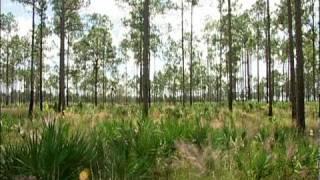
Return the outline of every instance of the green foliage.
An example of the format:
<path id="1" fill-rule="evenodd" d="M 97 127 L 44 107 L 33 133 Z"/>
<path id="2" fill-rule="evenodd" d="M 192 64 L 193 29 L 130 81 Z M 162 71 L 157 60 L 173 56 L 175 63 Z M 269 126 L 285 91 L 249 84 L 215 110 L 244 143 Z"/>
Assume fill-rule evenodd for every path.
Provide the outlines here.
<path id="1" fill-rule="evenodd" d="M 246 104 L 236 104 L 235 111 L 231 113 L 221 106 L 205 104 L 196 104 L 192 107 L 158 105 L 151 108 L 149 119 L 140 119 L 139 105 L 108 105 L 97 107 L 87 104 L 75 105 L 68 108 L 62 118 L 56 117 L 52 109 L 47 106 L 42 114 L 35 111 L 34 123 L 27 120 L 27 110 L 7 110 L 3 117 L 1 138 L 5 141 L 1 145 L 1 165 L 0 178 L 5 179 L 10 179 L 18 177 L 36 177 L 40 179 L 75 179 L 83 169 L 89 168 L 94 179 L 155 179 L 159 178 L 180 179 L 192 178 L 205 179 L 272 179 L 297 178 L 314 179 L 317 175 L 317 156 L 319 152 L 312 138 L 297 133 L 295 129 L 286 125 L 286 121 L 292 122 L 286 118 L 289 112 L 285 108 L 289 105 L 283 105 L 284 109 L 275 107 L 280 117 L 269 118 L 261 112 L 265 110 L 263 104 L 252 103 L 252 108 L 248 114 L 244 111 Z M 47 115 L 55 117 L 60 120 L 45 125 L 40 120 L 48 121 Z M 258 113 L 262 118 L 256 119 L 251 113 Z M 101 116 L 98 114 L 106 114 L 107 116 Z M 70 124 L 62 123 L 63 120 Z"/>
<path id="2" fill-rule="evenodd" d="M 16 145 L 12 144 L 8 145 L 4 145 L 1 153 L 2 158 L 1 167 L 1 177 L 9 179 L 16 176 L 32 176 L 43 179 L 71 179 L 76 177 L 81 169 L 85 167 L 90 167 L 91 162 L 95 157 L 95 151 L 91 143 L 85 140 L 84 135 L 80 135 L 80 133 L 70 133 L 68 125 L 61 123 L 51 123 L 44 126 L 43 129 L 28 133 L 30 134 L 24 138 L 22 143 Z"/>

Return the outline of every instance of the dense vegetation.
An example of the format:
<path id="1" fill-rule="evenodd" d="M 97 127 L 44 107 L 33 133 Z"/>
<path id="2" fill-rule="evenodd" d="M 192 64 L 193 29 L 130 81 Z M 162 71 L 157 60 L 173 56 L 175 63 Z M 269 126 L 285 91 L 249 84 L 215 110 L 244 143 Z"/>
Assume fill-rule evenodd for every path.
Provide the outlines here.
<path id="1" fill-rule="evenodd" d="M 157 179 L 161 178 L 178 179 L 298 179 L 314 179 L 318 176 L 317 162 L 318 148 L 316 141 L 315 131 L 317 127 L 316 116 L 316 107 L 314 103 L 307 104 L 308 124 L 310 128 L 305 136 L 301 136 L 292 126 L 289 108 L 287 103 L 275 103 L 275 115 L 272 119 L 268 118 L 266 111 L 268 107 L 264 104 L 252 103 L 248 104 L 236 103 L 232 114 L 223 106 L 216 104 L 194 104 L 193 108 L 160 104 L 152 106 L 150 113 L 150 119 L 140 119 L 140 108 L 134 104 L 99 107 L 95 108 L 91 105 L 79 105 L 68 108 L 63 115 L 54 113 L 47 105 L 44 112 L 35 111 L 36 117 L 32 122 L 28 120 L 27 109 L 23 107 L 6 109 L 2 128 L 1 169 L 1 179 L 23 176 L 29 176 L 47 179 L 74 179 L 78 177 L 81 171 L 89 169 L 93 179 Z"/>
<path id="2" fill-rule="evenodd" d="M 211 5 L 211 0 L 107 0 L 104 5 L 112 2 L 115 10 L 121 9 L 125 15 L 116 23 L 105 13 L 82 13 L 94 3 L 104 4 L 96 0 L 5 0 L 13 10 L 5 6 L 3 14 L 0 1 L 0 179 L 78 179 L 82 180 L 97 179 L 316 179 L 319 174 L 319 146 L 318 141 L 320 110 L 320 1 L 310 0 L 258 0 L 254 1 L 216 0 Z M 21 35 L 21 16 L 15 17 L 15 6 L 22 6 L 31 12 L 28 35 Z M 215 11 L 205 19 L 196 15 L 206 7 Z M 123 37 L 117 37 L 122 29 Z M 241 3 L 251 6 L 243 8 Z M 52 51 L 58 52 L 52 57 Z M 199 22 L 203 25 L 200 29 Z"/>

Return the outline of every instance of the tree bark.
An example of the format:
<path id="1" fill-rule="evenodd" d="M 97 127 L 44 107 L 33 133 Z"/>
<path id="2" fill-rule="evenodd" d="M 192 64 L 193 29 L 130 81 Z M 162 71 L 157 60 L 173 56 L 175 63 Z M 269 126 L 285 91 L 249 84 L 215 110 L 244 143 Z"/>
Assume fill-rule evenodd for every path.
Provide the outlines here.
<path id="1" fill-rule="evenodd" d="M 192 105 L 193 101 L 193 1 L 190 1 L 191 5 L 191 17 L 190 15 L 191 21 L 191 29 L 190 50 L 190 90 L 189 94 L 190 92 L 189 99 L 190 105 Z"/>
<path id="2" fill-rule="evenodd" d="M 232 58 L 232 41 L 231 24 L 231 0 L 228 0 L 228 45 L 229 49 L 228 54 L 228 61 L 229 79 L 229 85 L 228 102 L 228 106 L 230 111 L 232 111 L 233 107 L 232 108 L 233 98 L 233 78 L 232 71 L 233 73 Z"/>
<path id="3" fill-rule="evenodd" d="M 14 68 L 15 66 L 14 59 L 12 59 L 11 66 L 11 91 L 10 95 L 11 94 L 10 96 L 11 104 L 14 104 L 14 80 L 15 68 Z"/>
<path id="4" fill-rule="evenodd" d="M 149 27 L 150 29 L 149 16 L 149 4 L 150 4 L 149 0 L 145 0 L 144 2 L 143 23 L 144 28 L 143 45 L 143 83 L 144 81 L 143 88 L 143 117 L 148 117 L 149 105 L 149 87 L 150 83 L 149 76 L 149 62 L 148 64 L 149 58 L 149 50 L 150 38 L 150 34 Z"/>
<path id="5" fill-rule="evenodd" d="M 222 4 L 220 4 L 219 9 L 220 17 L 220 21 L 219 25 L 220 30 L 219 35 L 220 35 L 219 40 L 219 60 L 220 58 L 219 66 L 219 99 L 217 100 L 221 101 L 222 99 L 222 62 L 223 64 L 222 55 L 222 47 L 223 49 L 222 42 L 223 29 L 222 22 Z M 222 1 L 219 2 L 222 3 Z"/>
<path id="6" fill-rule="evenodd" d="M 267 0 L 267 51 L 268 69 L 268 86 L 269 90 L 268 99 L 269 106 L 268 115 L 271 116 L 273 115 L 273 111 L 272 107 L 273 101 L 273 89 L 272 70 L 271 53 L 271 49 L 270 26 L 270 15 L 269 0 Z"/>
<path id="7" fill-rule="evenodd" d="M 66 106 L 69 106 L 69 70 L 70 66 L 69 68 L 70 54 L 70 33 L 68 33 L 67 36 L 67 59 L 66 74 Z"/>
<path id="8" fill-rule="evenodd" d="M 28 110 L 29 117 L 32 117 L 34 102 L 34 74 L 33 70 L 34 58 L 34 52 L 35 48 L 34 43 L 35 25 L 35 0 L 33 0 L 32 3 L 32 37 L 31 54 L 31 69 L 30 86 L 31 84 L 30 91 L 30 95 L 29 112 Z"/>
<path id="9" fill-rule="evenodd" d="M 298 128 L 300 131 L 304 131 L 305 127 L 305 115 L 304 90 L 305 92 L 304 85 L 304 63 L 303 50 L 302 45 L 303 47 L 302 30 L 302 24 L 301 19 L 302 15 L 301 4 L 301 0 L 295 0 L 295 19 L 296 39 L 296 55 L 297 59 L 296 66 L 297 79 L 296 88 L 297 95 L 296 99 L 297 103 L 297 109 L 296 113 L 297 123 Z"/>
<path id="10" fill-rule="evenodd" d="M 260 70 L 259 65 L 259 60 L 260 56 L 259 58 L 260 39 L 259 26 L 257 28 L 257 53 L 256 51 L 257 55 L 256 54 L 257 58 L 257 99 L 259 103 L 260 101 L 260 77 L 259 68 Z"/>
<path id="11" fill-rule="evenodd" d="M 291 0 L 287 0 L 288 12 L 288 25 L 289 43 L 289 54 L 290 72 L 290 95 L 291 109 L 291 114 L 293 121 L 296 117 L 296 102 L 295 81 L 296 77 L 295 74 L 294 55 L 294 45 L 292 25 L 292 11 L 291 4 L 292 6 Z"/>
<path id="12" fill-rule="evenodd" d="M 312 90 L 313 100 L 316 101 L 316 69 L 316 48 L 315 43 L 316 39 L 315 24 L 315 11 L 314 13 L 315 0 L 312 0 Z"/>
<path id="13" fill-rule="evenodd" d="M 247 50 L 247 79 L 248 83 L 247 81 L 248 85 L 248 99 L 250 102 L 251 98 L 251 87 L 250 83 L 251 79 L 250 74 L 250 57 L 249 53 L 250 54 L 249 50 Z"/>
<path id="14" fill-rule="evenodd" d="M 65 62 L 64 64 L 65 56 L 64 58 L 65 52 L 65 12 L 65 1 L 62 1 L 62 5 L 60 19 L 60 59 L 59 78 L 59 94 L 58 111 L 62 113 L 65 107 Z"/>
<path id="15" fill-rule="evenodd" d="M 181 46 L 182 52 L 182 96 L 183 108 L 185 105 L 185 69 L 184 65 L 185 67 L 184 56 L 184 0 L 181 0 L 181 22 L 182 26 L 181 30 L 182 36 L 181 34 L 182 38 L 181 40 L 182 44 Z"/>
<path id="16" fill-rule="evenodd" d="M 99 71 L 98 66 L 99 66 L 98 62 L 99 64 L 98 58 L 96 58 L 94 68 L 95 73 L 94 77 L 95 75 L 94 88 L 94 103 L 96 107 L 98 103 L 98 89 L 97 91 L 98 87 L 98 69 Z"/>
<path id="17" fill-rule="evenodd" d="M 40 96 L 40 110 L 43 111 L 43 89 L 42 91 L 43 85 L 42 86 L 43 78 L 43 74 L 42 76 L 43 68 L 43 33 L 44 17 L 43 10 L 41 10 L 40 15 L 40 22 L 41 20 L 40 25 L 40 54 L 39 61 L 40 59 L 39 66 L 39 74 L 40 78 L 39 76 Z"/>
<path id="18" fill-rule="evenodd" d="M 319 110 L 318 115 L 319 119 L 320 117 L 320 73 L 318 73 L 318 109 L 319 107 L 318 112 Z M 320 47 L 320 17 L 320 13 L 318 13 L 319 17 L 318 18 L 319 22 L 318 23 L 318 32 L 319 30 L 318 35 L 319 35 L 318 42 L 318 47 Z M 318 62 L 319 60 L 318 64 L 319 68 L 318 66 L 318 72 L 320 72 L 320 48 L 318 50 L 319 55 L 318 53 Z M 320 12 L 320 0 L 317 2 L 319 2 L 318 5 L 319 3 L 318 9 L 319 7 L 318 12 Z"/>

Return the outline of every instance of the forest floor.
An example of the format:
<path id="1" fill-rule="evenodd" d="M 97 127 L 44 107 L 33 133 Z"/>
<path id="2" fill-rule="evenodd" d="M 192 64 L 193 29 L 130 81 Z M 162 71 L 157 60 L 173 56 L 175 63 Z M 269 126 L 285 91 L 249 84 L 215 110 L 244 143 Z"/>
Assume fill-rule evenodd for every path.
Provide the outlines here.
<path id="1" fill-rule="evenodd" d="M 292 124 L 290 107 L 288 103 L 275 103 L 274 108 L 274 115 L 271 119 L 267 115 L 267 104 L 250 103 L 236 103 L 233 113 L 229 112 L 225 105 L 201 103 L 183 108 L 181 105 L 155 104 L 151 106 L 149 119 L 141 119 L 140 107 L 134 104 L 124 105 L 110 105 L 94 107 L 88 104 L 78 104 L 67 108 L 63 114 L 57 113 L 46 104 L 43 112 L 36 110 L 32 121 L 28 118 L 26 106 L 7 107 L 3 109 L 1 128 L 0 179 L 22 179 L 26 177 L 40 179 L 76 179 L 82 177 L 89 176 L 93 179 L 316 179 L 318 175 L 317 157 L 319 153 L 317 141 L 318 126 L 317 115 L 317 105 L 313 103 L 306 103 L 306 122 L 307 128 L 304 134 L 298 133 Z"/>

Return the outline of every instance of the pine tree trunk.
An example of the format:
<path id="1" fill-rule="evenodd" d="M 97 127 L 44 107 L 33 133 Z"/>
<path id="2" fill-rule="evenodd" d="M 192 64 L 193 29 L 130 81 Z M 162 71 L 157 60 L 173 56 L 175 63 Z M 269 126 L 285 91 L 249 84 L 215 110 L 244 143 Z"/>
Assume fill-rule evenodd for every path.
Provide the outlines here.
<path id="1" fill-rule="evenodd" d="M 99 64 L 98 58 L 96 58 L 94 67 L 95 74 L 94 89 L 94 105 L 97 106 L 98 104 L 98 89 L 97 91 L 98 87 L 98 69 L 99 71 L 98 66 L 99 65 L 98 62 Z"/>
<path id="2" fill-rule="evenodd" d="M 184 56 L 184 0 L 181 0 L 181 22 L 182 26 L 181 30 L 182 36 L 181 34 L 182 38 L 181 40 L 182 44 L 181 46 L 182 52 L 182 98 L 183 106 L 185 106 L 185 69 L 184 65 L 185 67 Z"/>
<path id="3" fill-rule="evenodd" d="M 140 35 L 139 46 L 139 63 L 138 61 L 139 65 L 139 103 L 142 103 L 143 93 L 143 69 L 142 67 L 143 63 L 143 59 L 142 55 L 143 49 L 142 44 L 143 38 L 143 34 L 141 31 Z"/>
<path id="4" fill-rule="evenodd" d="M 59 94 L 58 111 L 62 113 L 65 107 L 65 62 L 65 56 L 64 58 L 65 52 L 65 12 L 65 1 L 62 1 L 62 5 L 60 19 L 60 62 L 59 81 Z"/>
<path id="5" fill-rule="evenodd" d="M 145 0 L 144 3 L 143 24 L 144 30 L 143 43 L 143 83 L 144 81 L 143 88 L 143 116 L 146 117 L 148 116 L 149 104 L 149 83 L 150 85 L 149 76 L 149 62 L 148 64 L 149 58 L 149 50 L 150 38 L 149 25 L 150 27 L 149 20 L 149 4 L 150 4 L 149 0 Z"/>
<path id="6" fill-rule="evenodd" d="M 295 85 L 295 81 L 296 77 L 295 74 L 294 55 L 294 45 L 292 25 L 292 11 L 291 4 L 292 6 L 291 0 L 287 0 L 288 12 L 288 31 L 289 37 L 289 50 L 290 76 L 290 99 L 292 111 L 291 110 L 291 114 L 293 121 L 296 117 L 296 98 Z"/>
<path id="7" fill-rule="evenodd" d="M 220 4 L 219 9 L 220 17 L 220 21 L 219 25 L 220 30 L 219 35 L 220 35 L 219 40 L 219 61 L 220 59 L 219 64 L 219 101 L 223 100 L 222 99 L 222 95 L 223 97 L 222 92 L 222 62 L 223 64 L 222 55 L 222 47 L 223 49 L 222 42 L 223 29 L 222 22 L 222 4 Z"/>
<path id="8" fill-rule="evenodd" d="M 0 88 L 0 120 L 2 117 L 2 111 L 3 95 L 2 88 Z M 0 75 L 1 83 L 3 83 L 2 78 L 3 80 L 4 69 L 3 71 L 4 67 L 4 64 L 3 67 L 1 62 L 0 64 Z M 0 0 L 0 16 L 2 13 L 2 1 Z M 3 43 L 1 43 L 0 46 L 0 56 L 2 53 Z M 2 42 L 2 33 L 0 29 L 0 42 Z M 2 21 L 0 21 L 0 27 L 2 27 Z"/>
<path id="9" fill-rule="evenodd" d="M 10 105 L 9 104 L 9 58 L 10 54 L 9 50 L 9 46 L 7 43 L 7 47 L 6 50 L 7 48 L 6 52 L 7 50 L 6 55 L 7 53 L 6 60 L 6 106 Z"/>
<path id="10" fill-rule="evenodd" d="M 260 102 L 260 77 L 259 68 L 260 70 L 259 65 L 259 57 L 260 59 L 259 54 L 260 42 L 260 38 L 259 25 L 257 28 L 257 53 L 256 51 L 257 55 L 256 54 L 257 58 L 256 56 L 257 60 L 257 101 Z"/>
<path id="11" fill-rule="evenodd" d="M 70 33 L 68 33 L 67 36 L 67 59 L 66 74 L 66 106 L 69 106 L 69 70 L 70 66 L 69 68 L 70 54 Z"/>
<path id="12" fill-rule="evenodd" d="M 42 86 L 43 77 L 42 73 L 43 69 L 43 27 L 44 19 L 43 10 L 41 10 L 40 15 L 40 22 L 41 20 L 40 25 L 40 50 L 39 54 L 40 52 L 39 61 L 40 59 L 39 66 L 39 81 L 40 91 L 39 89 L 40 93 L 40 110 L 43 111 L 43 89 L 42 91 L 43 85 Z"/>
<path id="13" fill-rule="evenodd" d="M 296 112 L 297 124 L 300 131 L 304 131 L 305 127 L 305 112 L 304 95 L 305 97 L 304 90 L 304 63 L 303 50 L 302 45 L 303 47 L 302 30 L 302 26 L 301 19 L 302 15 L 301 4 L 301 0 L 295 0 L 295 15 L 296 43 L 296 54 L 297 60 L 296 65 L 297 81 L 296 85 L 297 99 L 297 110 Z"/>
<path id="14" fill-rule="evenodd" d="M 316 101 L 316 70 L 316 48 L 315 43 L 316 39 L 315 26 L 315 14 L 314 10 L 315 0 L 312 0 L 312 90 L 313 100 Z"/>
<path id="15" fill-rule="evenodd" d="M 11 95 L 10 96 L 11 104 L 14 104 L 14 79 L 15 75 L 14 77 L 15 72 L 15 68 L 14 70 L 15 65 L 13 61 L 12 60 L 11 67 Z"/>
<path id="16" fill-rule="evenodd" d="M 318 53 L 318 62 L 319 60 L 318 64 L 319 68 L 318 66 L 318 73 L 319 71 L 318 76 L 318 109 L 319 107 L 318 112 L 319 110 L 318 116 L 320 119 L 320 48 L 318 50 L 319 55 Z M 319 17 L 318 18 L 319 22 L 318 23 L 318 32 L 319 30 L 318 34 L 319 38 L 318 36 L 318 47 L 320 47 L 320 17 L 320 13 L 318 13 Z M 317 7 L 319 7 L 318 12 L 320 12 L 320 0 L 318 1 L 319 6 Z"/>
<path id="17" fill-rule="evenodd" d="M 35 29 L 35 0 L 33 0 L 32 3 L 32 37 L 31 54 L 31 69 L 30 86 L 31 84 L 30 91 L 30 95 L 29 112 L 28 110 L 29 117 L 31 117 L 33 112 L 34 98 L 34 71 L 33 67 L 34 61 L 34 53 L 35 47 L 34 43 Z"/>
<path id="18" fill-rule="evenodd" d="M 191 106 L 193 102 L 193 3 L 194 2 L 190 1 L 191 5 L 191 17 L 190 15 L 191 21 L 191 29 L 190 50 L 190 91 L 189 100 Z"/>
<path id="19" fill-rule="evenodd" d="M 251 98 L 251 88 L 250 83 L 251 79 L 250 74 L 250 55 L 249 55 L 250 53 L 248 49 L 247 54 L 247 79 L 248 83 L 247 81 L 248 85 L 248 99 L 250 102 Z"/>
<path id="20" fill-rule="evenodd" d="M 267 0 L 267 51 L 268 69 L 268 82 L 269 94 L 268 98 L 269 108 L 268 115 L 271 116 L 273 115 L 273 111 L 272 107 L 273 101 L 273 87 L 272 70 L 271 53 L 271 49 L 270 26 L 270 15 L 269 0 Z"/>
<path id="21" fill-rule="evenodd" d="M 233 93 L 233 78 L 232 71 L 233 73 L 232 60 L 232 42 L 231 25 L 231 0 L 228 0 L 228 45 L 229 49 L 228 54 L 228 62 L 229 80 L 229 85 L 228 102 L 228 106 L 230 111 L 232 111 Z"/>

